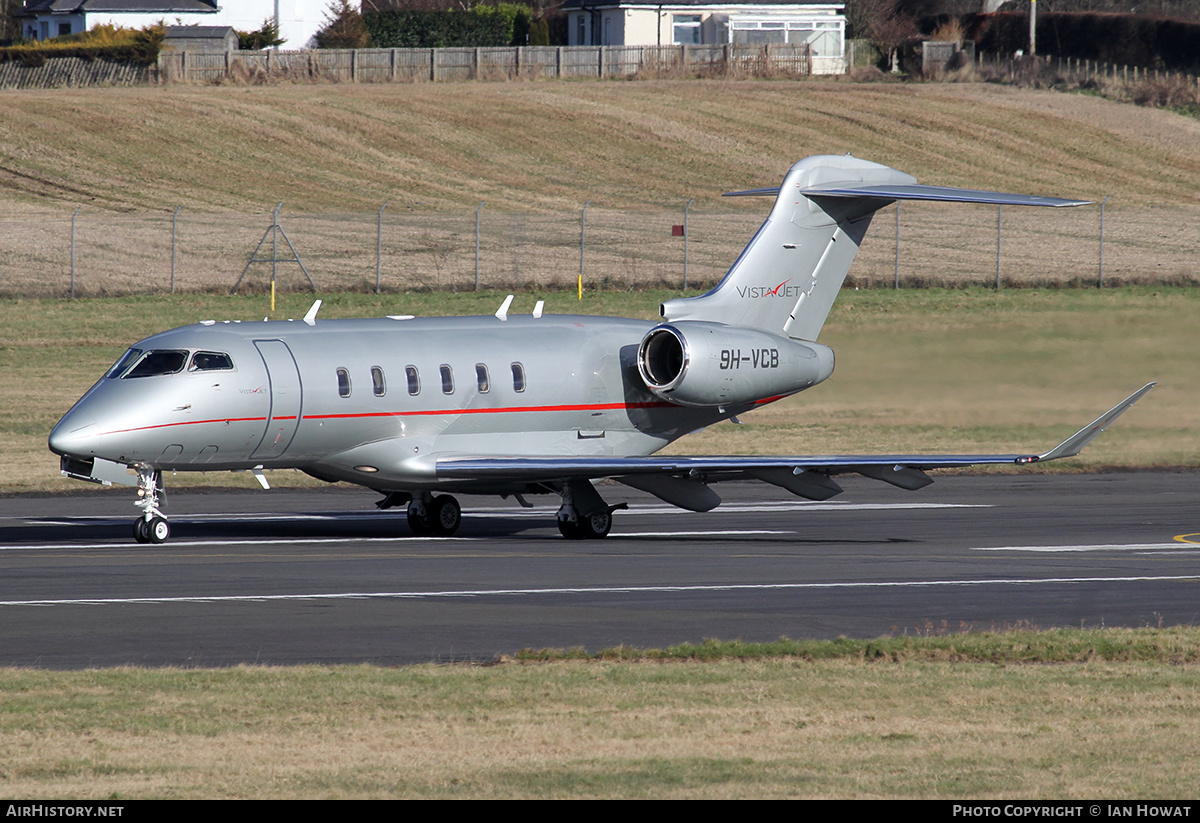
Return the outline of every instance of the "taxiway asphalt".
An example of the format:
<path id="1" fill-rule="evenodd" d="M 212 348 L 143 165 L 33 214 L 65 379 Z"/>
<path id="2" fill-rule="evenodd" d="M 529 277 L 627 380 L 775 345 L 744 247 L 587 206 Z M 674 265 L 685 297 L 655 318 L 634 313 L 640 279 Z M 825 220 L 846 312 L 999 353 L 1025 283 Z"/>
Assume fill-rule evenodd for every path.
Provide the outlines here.
<path id="1" fill-rule="evenodd" d="M 557 534 L 551 498 L 533 499 L 538 508 L 523 511 L 512 501 L 463 497 L 463 528 L 455 538 L 410 538 L 401 510 L 377 511 L 372 492 L 359 489 L 171 493 L 172 540 L 157 547 L 132 542 L 132 491 L 0 498 L 0 665 L 64 668 L 123 665 L 182 666 L 369 662 L 387 664 L 489 659 L 528 647 L 662 646 L 707 638 L 761 640 L 890 634 L 1010 626 L 1130 626 L 1200 623 L 1200 472 L 946 477 L 915 494 L 861 478 L 841 478 L 847 493 L 825 503 L 804 502 L 765 484 L 722 484 L 723 507 L 703 515 L 679 511 L 622 485 L 602 488 L 609 502 L 630 501 L 606 541 L 566 541 Z"/>

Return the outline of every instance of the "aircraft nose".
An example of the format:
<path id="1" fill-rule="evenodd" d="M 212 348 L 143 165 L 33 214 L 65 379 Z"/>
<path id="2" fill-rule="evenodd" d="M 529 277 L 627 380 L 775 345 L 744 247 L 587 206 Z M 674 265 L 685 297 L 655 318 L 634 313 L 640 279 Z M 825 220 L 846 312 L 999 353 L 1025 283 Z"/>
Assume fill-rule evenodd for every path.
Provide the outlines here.
<path id="1" fill-rule="evenodd" d="M 72 409 L 55 426 L 49 435 L 48 444 L 51 451 L 60 455 L 90 455 L 87 445 L 90 438 L 95 432 L 97 425 L 95 418 L 89 413 L 78 409 Z"/>

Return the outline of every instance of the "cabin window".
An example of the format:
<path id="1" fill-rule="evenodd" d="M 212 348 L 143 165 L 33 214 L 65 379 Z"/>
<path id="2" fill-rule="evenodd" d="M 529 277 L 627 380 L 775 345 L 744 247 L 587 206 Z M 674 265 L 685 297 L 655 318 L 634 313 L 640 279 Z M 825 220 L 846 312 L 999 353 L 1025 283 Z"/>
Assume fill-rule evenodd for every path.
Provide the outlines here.
<path id="1" fill-rule="evenodd" d="M 381 397 L 386 394 L 386 384 L 384 372 L 381 367 L 373 366 L 371 370 L 373 389 L 375 396 Z"/>
<path id="2" fill-rule="evenodd" d="M 489 393 L 490 385 L 488 370 L 485 364 L 477 364 L 475 368 L 476 372 L 478 389 L 479 393 Z"/>
<path id="3" fill-rule="evenodd" d="M 188 371 L 229 370 L 233 370 L 232 358 L 226 353 L 200 351 L 195 353 L 192 358 Z"/>
<path id="4" fill-rule="evenodd" d="M 348 370 L 344 368 L 337 368 L 338 391 L 339 396 L 345 398 L 351 396 L 351 380 Z"/>
<path id="5" fill-rule="evenodd" d="M 454 393 L 454 386 L 452 370 L 450 366 L 443 363 L 440 367 L 441 380 L 443 393 L 448 395 Z"/>
<path id="6" fill-rule="evenodd" d="M 176 350 L 154 350 L 145 353 L 123 377 L 127 379 L 172 374 L 182 371 L 188 359 L 188 352 Z"/>
<path id="7" fill-rule="evenodd" d="M 526 383 L 525 371 L 522 363 L 514 362 L 511 367 L 514 391 L 519 392 L 525 391 Z"/>
<path id="8" fill-rule="evenodd" d="M 418 369 L 414 366 L 410 365 L 406 367 L 406 373 L 408 393 L 414 396 L 419 394 L 420 390 L 420 381 Z"/>

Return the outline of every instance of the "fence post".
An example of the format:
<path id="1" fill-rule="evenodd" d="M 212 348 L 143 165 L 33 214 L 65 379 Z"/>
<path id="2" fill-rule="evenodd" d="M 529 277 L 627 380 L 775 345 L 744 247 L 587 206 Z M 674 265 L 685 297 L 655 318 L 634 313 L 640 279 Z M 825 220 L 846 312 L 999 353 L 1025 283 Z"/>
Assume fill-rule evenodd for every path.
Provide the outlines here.
<path id="1" fill-rule="evenodd" d="M 174 211 L 172 219 L 172 231 L 171 262 L 170 293 L 174 294 L 175 288 L 176 255 L 177 241 L 177 216 L 182 207 L 180 204 Z"/>
<path id="2" fill-rule="evenodd" d="M 895 215 L 895 237 L 894 260 L 894 289 L 900 289 L 899 270 L 900 242 L 900 209 L 901 201 L 897 201 Z"/>
<path id="3" fill-rule="evenodd" d="M 998 205 L 997 220 L 997 237 L 996 260 L 995 290 L 999 290 L 1000 286 L 1001 256 L 1001 242 L 1002 236 L 1001 232 L 1002 214 L 1002 205 Z"/>
<path id="4" fill-rule="evenodd" d="M 685 208 L 684 237 L 684 259 L 683 282 L 683 289 L 687 291 L 688 285 L 689 244 L 689 215 L 690 209 L 694 202 L 694 198 L 690 200 Z"/>
<path id="5" fill-rule="evenodd" d="M 386 200 L 379 209 L 377 219 L 377 254 L 376 273 L 375 294 L 381 293 L 381 248 L 382 226 L 383 214 L 384 210 L 388 204 Z"/>
<path id="6" fill-rule="evenodd" d="M 1100 205 L 1099 253 L 1098 268 L 1098 277 L 1097 288 L 1103 288 L 1103 265 L 1104 243 L 1105 215 L 1105 206 L 1110 196 L 1106 196 Z"/>
<path id="7" fill-rule="evenodd" d="M 476 211 L 475 230 L 475 283 L 474 287 L 477 292 L 480 286 L 480 256 L 481 218 L 481 212 L 486 201 L 481 201 Z"/>
<path id="8" fill-rule="evenodd" d="M 70 259 L 70 298 L 74 300 L 76 292 L 76 270 L 75 263 L 76 233 L 76 219 L 82 207 L 77 207 L 72 217 L 71 222 Z"/>

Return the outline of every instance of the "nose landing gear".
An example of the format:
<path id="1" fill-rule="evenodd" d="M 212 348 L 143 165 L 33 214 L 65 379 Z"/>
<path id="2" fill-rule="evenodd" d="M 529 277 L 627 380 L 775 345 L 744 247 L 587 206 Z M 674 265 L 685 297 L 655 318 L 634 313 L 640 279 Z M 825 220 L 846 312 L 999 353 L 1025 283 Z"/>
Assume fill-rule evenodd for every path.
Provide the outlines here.
<path id="1" fill-rule="evenodd" d="M 167 519 L 162 510 L 166 508 L 165 491 L 162 486 L 161 472 L 148 467 L 135 467 L 138 473 L 138 499 L 134 505 L 143 510 L 143 514 L 133 522 L 133 537 L 139 543 L 162 544 L 170 537 L 170 527 Z"/>

